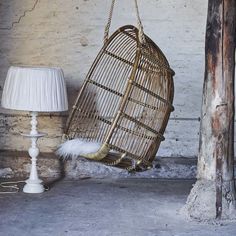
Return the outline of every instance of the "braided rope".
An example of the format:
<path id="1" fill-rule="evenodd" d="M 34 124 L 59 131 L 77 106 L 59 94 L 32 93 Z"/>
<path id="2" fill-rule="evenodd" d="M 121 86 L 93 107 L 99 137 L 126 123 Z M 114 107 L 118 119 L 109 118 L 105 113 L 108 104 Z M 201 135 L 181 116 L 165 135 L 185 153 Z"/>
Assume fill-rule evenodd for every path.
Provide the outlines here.
<path id="1" fill-rule="evenodd" d="M 111 24 L 112 17 L 115 3 L 116 0 L 112 0 L 112 2 L 109 14 L 108 22 L 105 28 L 104 37 L 104 44 L 106 43 L 109 37 L 109 32 Z"/>
<path id="2" fill-rule="evenodd" d="M 135 2 L 136 15 L 137 19 L 138 23 L 137 21 L 139 33 L 139 39 L 141 43 L 141 44 L 145 43 L 145 38 L 144 34 L 143 27 L 141 20 L 141 18 L 139 12 L 138 4 L 137 0 L 134 0 Z"/>
<path id="3" fill-rule="evenodd" d="M 137 0 L 134 0 L 135 4 L 135 8 L 136 12 L 137 22 L 139 34 L 139 40 L 141 43 L 141 44 L 145 43 L 145 38 L 144 34 L 143 27 L 140 16 L 139 11 L 138 4 Z M 109 32 L 111 24 L 114 8 L 116 0 L 112 0 L 111 7 L 109 13 L 108 21 L 106 27 L 105 26 L 104 37 L 104 44 L 106 43 L 109 37 Z"/>

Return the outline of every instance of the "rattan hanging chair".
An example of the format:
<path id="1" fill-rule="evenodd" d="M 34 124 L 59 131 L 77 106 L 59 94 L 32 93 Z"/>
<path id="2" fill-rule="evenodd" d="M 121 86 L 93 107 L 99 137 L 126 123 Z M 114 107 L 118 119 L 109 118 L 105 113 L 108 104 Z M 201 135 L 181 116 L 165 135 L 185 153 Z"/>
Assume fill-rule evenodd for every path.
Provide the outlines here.
<path id="1" fill-rule="evenodd" d="M 83 155 L 83 157 L 109 165 L 133 171 L 143 171 L 150 168 L 154 159 L 160 144 L 164 139 L 163 135 L 171 112 L 173 108 L 172 104 L 174 91 L 173 77 L 174 73 L 171 69 L 165 56 L 155 43 L 147 36 L 143 34 L 141 22 L 138 15 L 138 22 L 139 28 L 129 25 L 121 27 L 108 38 L 111 17 L 115 1 L 113 0 L 108 24 L 106 28 L 104 45 L 95 60 L 80 90 L 77 98 L 68 119 L 65 131 L 65 135 L 67 139 L 71 139 L 80 138 L 89 141 L 95 141 L 102 144 L 101 148 L 96 152 Z"/>

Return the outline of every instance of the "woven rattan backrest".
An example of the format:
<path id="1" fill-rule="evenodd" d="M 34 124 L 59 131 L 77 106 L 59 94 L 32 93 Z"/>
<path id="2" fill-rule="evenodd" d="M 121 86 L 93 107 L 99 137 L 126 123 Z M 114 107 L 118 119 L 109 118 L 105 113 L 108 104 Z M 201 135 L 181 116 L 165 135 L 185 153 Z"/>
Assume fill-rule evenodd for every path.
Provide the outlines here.
<path id="1" fill-rule="evenodd" d="M 136 162 L 125 162 L 129 164 L 117 166 L 127 168 L 127 165 L 137 166 L 141 169 L 146 169 L 153 160 L 158 149 L 160 142 L 164 139 L 163 135 L 169 118 L 170 113 L 173 109 L 172 103 L 174 91 L 173 78 L 174 73 L 170 68 L 168 63 L 165 57 L 159 48 L 145 34 L 145 43 L 141 45 L 138 35 L 138 28 L 129 25 L 120 28 L 112 35 L 103 47 L 94 62 L 83 84 L 69 118 L 67 123 L 66 132 L 67 137 L 71 139 L 79 137 L 90 141 L 94 140 L 107 145 L 112 150 L 116 153 L 125 154 L 123 155 Z"/>

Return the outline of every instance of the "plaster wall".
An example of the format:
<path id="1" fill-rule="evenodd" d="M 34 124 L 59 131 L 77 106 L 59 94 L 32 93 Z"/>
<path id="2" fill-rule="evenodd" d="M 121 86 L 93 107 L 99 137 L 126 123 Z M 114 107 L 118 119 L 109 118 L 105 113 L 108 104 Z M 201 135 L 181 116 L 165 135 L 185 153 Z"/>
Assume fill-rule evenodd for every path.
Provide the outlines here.
<path id="1" fill-rule="evenodd" d="M 58 66 L 63 68 L 67 84 L 70 106 L 74 99 L 91 64 L 102 45 L 104 26 L 106 22 L 110 5 L 110 0 L 38 0 L 0 0 L 0 96 L 1 94 L 7 71 L 10 65 L 35 65 Z M 139 0 L 140 6 L 140 12 L 146 34 L 150 36 L 164 52 L 176 74 L 175 79 L 175 98 L 174 103 L 175 111 L 172 115 L 165 135 L 167 140 L 162 143 L 158 156 L 179 156 L 192 157 L 197 155 L 199 131 L 199 126 L 202 86 L 204 71 L 204 39 L 207 8 L 207 0 Z M 27 150 L 29 143 L 20 136 L 18 132 L 27 132 L 29 128 L 29 118 L 26 113 L 18 113 L 0 109 L 0 149 L 9 150 Z M 40 130 L 47 132 L 48 136 L 40 141 L 40 147 L 43 152 L 52 152 L 60 142 L 62 130 L 67 114 L 62 114 L 42 114 L 39 118 L 39 126 Z M 118 0 L 116 6 L 112 27 L 112 31 L 123 24 L 135 24 L 134 1 Z"/>

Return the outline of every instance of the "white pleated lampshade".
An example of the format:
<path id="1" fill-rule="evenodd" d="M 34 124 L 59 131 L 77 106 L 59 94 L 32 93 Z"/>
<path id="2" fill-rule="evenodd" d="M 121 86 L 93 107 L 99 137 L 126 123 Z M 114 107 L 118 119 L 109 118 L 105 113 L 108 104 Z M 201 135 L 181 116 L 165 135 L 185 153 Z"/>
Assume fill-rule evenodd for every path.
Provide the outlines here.
<path id="1" fill-rule="evenodd" d="M 26 111 L 47 112 L 59 112 L 68 110 L 68 104 L 66 88 L 63 71 L 59 68 L 39 67 L 19 67 L 13 66 L 9 68 L 6 80 L 4 85 L 1 104 L 3 108 Z"/>

